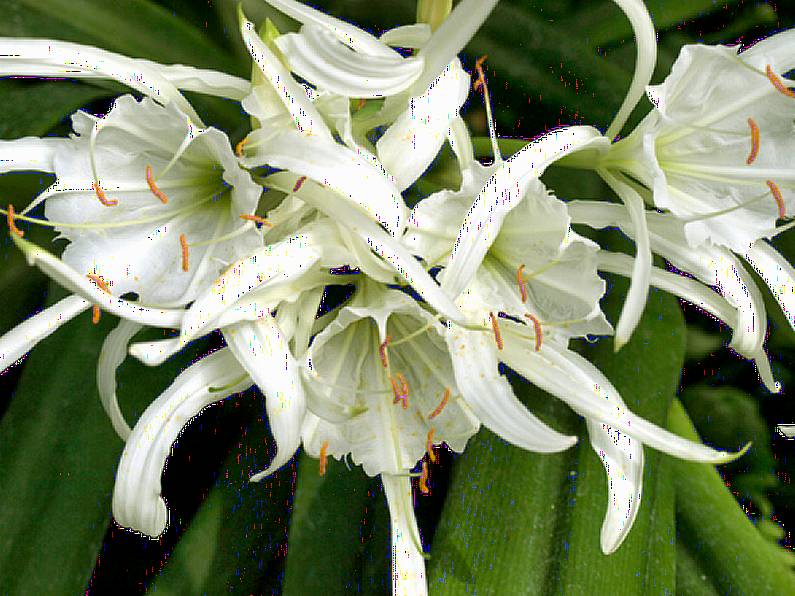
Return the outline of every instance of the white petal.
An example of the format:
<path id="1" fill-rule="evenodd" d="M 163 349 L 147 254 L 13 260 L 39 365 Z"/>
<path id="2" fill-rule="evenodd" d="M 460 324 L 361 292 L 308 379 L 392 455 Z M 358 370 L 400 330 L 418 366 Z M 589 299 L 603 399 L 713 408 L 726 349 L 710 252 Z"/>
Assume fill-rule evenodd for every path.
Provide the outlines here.
<path id="1" fill-rule="evenodd" d="M 547 344 L 538 353 L 524 342 L 506 341 L 502 357 L 506 364 L 521 374 L 531 382 L 554 395 L 587 418 L 610 426 L 645 444 L 679 458 L 694 461 L 714 463 L 724 463 L 732 461 L 744 453 L 739 454 L 722 452 L 688 441 L 637 416 L 610 397 L 619 393 L 603 374 L 587 360 L 563 347 L 558 347 L 553 343 Z"/>
<path id="2" fill-rule="evenodd" d="M 408 88 L 421 74 L 424 62 L 420 57 L 404 57 L 384 44 L 381 45 L 390 53 L 380 54 L 369 54 L 354 51 L 343 45 L 333 33 L 325 28 L 306 24 L 298 34 L 292 33 L 281 36 L 275 42 L 288 60 L 291 70 L 320 89 L 351 98 L 375 98 L 394 95 Z"/>
<path id="3" fill-rule="evenodd" d="M 410 479 L 403 476 L 393 476 L 389 474 L 381 474 L 390 513 L 391 527 L 393 596 L 427 596 L 428 590 L 421 541 L 413 509 L 413 502 Z"/>
<path id="4" fill-rule="evenodd" d="M 499 373 L 497 355 L 493 337 L 481 331 L 469 331 L 458 327 L 448 331 L 447 339 L 455 373 L 456 381 L 465 401 L 484 425 L 496 434 L 513 444 L 529 451 L 544 453 L 558 452 L 569 448 L 577 442 L 577 437 L 563 435 L 550 428 L 533 415 L 519 402 L 506 378 Z"/>
<path id="5" fill-rule="evenodd" d="M 589 145 L 602 143 L 601 134 L 594 128 L 583 126 L 574 126 L 550 132 L 532 141 L 500 166 L 475 200 L 461 228 L 447 268 L 444 275 L 443 287 L 452 296 L 457 297 L 470 281 L 499 232 L 502 222 L 509 212 L 521 201 L 528 186 L 532 181 L 540 177 L 550 164 L 564 156 Z"/>
<path id="6" fill-rule="evenodd" d="M 35 171 L 51 173 L 55 171 L 53 162 L 56 151 L 69 142 L 65 139 L 26 137 L 13 140 L 0 140 L 0 173 L 16 171 Z"/>
<path id="7" fill-rule="evenodd" d="M 297 83 L 257 33 L 252 23 L 243 17 L 241 11 L 241 31 L 243 39 L 253 59 L 272 86 L 300 132 L 307 135 L 315 135 L 329 142 L 333 140 L 331 134 L 317 110 L 309 99 L 303 87 Z"/>
<path id="8" fill-rule="evenodd" d="M 37 344 L 55 331 L 61 326 L 91 307 L 91 303 L 78 296 L 70 296 L 32 316 L 0 337 L 0 374 L 14 364 Z"/>
<path id="9" fill-rule="evenodd" d="M 318 261 L 320 254 L 310 246 L 306 245 L 308 237 L 301 235 L 258 249 L 252 254 L 229 267 L 213 284 L 204 290 L 186 312 L 183 321 L 181 338 L 183 345 L 192 339 L 208 331 L 210 325 L 224 312 L 250 292 L 267 284 L 276 284 L 290 281 L 308 271 Z"/>
<path id="10" fill-rule="evenodd" d="M 745 254 L 745 258 L 762 278 L 779 304 L 790 326 L 795 330 L 795 269 L 779 252 L 765 241 L 759 239 Z"/>
<path id="11" fill-rule="evenodd" d="M 608 493 L 608 504 L 600 535 L 600 542 L 603 553 L 610 554 L 616 551 L 627 536 L 637 516 L 640 506 L 642 490 L 644 457 L 642 444 L 625 434 L 607 425 L 588 420 L 588 428 L 591 445 L 600 458 L 607 473 Z"/>
<path id="12" fill-rule="evenodd" d="M 125 447 L 119 464 L 113 496 L 113 516 L 120 525 L 153 537 L 159 536 L 168 526 L 168 510 L 161 496 L 161 477 L 172 446 L 187 423 L 209 405 L 250 386 L 252 382 L 243 372 L 228 350 L 223 349 L 204 358 L 184 371 L 165 392 L 146 409 L 134 427 Z"/>
<path id="13" fill-rule="evenodd" d="M 415 23 L 415 24 L 400 26 L 387 31 L 378 38 L 383 43 L 393 47 L 417 49 L 421 48 L 431 39 L 431 27 L 426 23 Z"/>
<path id="14" fill-rule="evenodd" d="M 299 368 L 289 349 L 287 341 L 279 329 L 273 317 L 268 316 L 253 323 L 245 322 L 222 329 L 229 348 L 263 393 L 271 431 L 277 446 L 277 452 L 268 468 L 251 477 L 251 481 L 258 481 L 280 468 L 290 460 L 300 445 L 301 437 L 301 426 L 306 410 L 306 401 Z"/>
<path id="15" fill-rule="evenodd" d="M 180 350 L 183 346 L 178 337 L 177 338 L 147 342 L 141 342 L 133 344 L 129 347 L 129 354 L 147 366 L 159 366 L 169 358 Z"/>
<path id="16" fill-rule="evenodd" d="M 134 335 L 144 327 L 140 324 L 125 320 L 121 320 L 115 329 L 107 335 L 99 355 L 97 367 L 97 387 L 102 405 L 112 424 L 114 429 L 122 440 L 126 441 L 131 431 L 118 405 L 116 375 L 116 371 L 126 358 L 128 345 Z"/>
<path id="17" fill-rule="evenodd" d="M 360 154 L 334 142 L 325 142 L 320 139 L 306 138 L 293 131 L 286 130 L 280 133 L 258 147 L 251 157 L 244 160 L 245 165 L 256 166 L 265 164 L 292 172 L 299 176 L 305 176 L 327 187 L 361 207 L 393 234 L 398 234 L 402 231 L 407 213 L 405 203 L 390 174 L 377 162 L 372 161 L 368 156 Z M 256 138 L 256 132 L 251 138 Z"/>
<path id="18" fill-rule="evenodd" d="M 12 234 L 12 239 L 17 246 L 25 255 L 29 265 L 37 267 L 65 288 L 101 307 L 105 310 L 122 318 L 138 322 L 144 325 L 166 328 L 179 328 L 185 311 L 180 309 L 164 309 L 150 308 L 118 298 L 102 290 L 85 276 L 75 271 L 51 254 L 35 245 Z"/>
<path id="19" fill-rule="evenodd" d="M 54 77 L 83 78 L 81 77 L 113 79 L 155 99 L 162 104 L 173 102 L 198 125 L 202 125 L 201 119 L 177 88 L 160 70 L 159 65 L 152 62 L 136 60 L 95 47 L 56 40 L 12 38 L 0 39 L 0 76 L 28 76 L 49 78 Z"/>
<path id="20" fill-rule="evenodd" d="M 775 72 L 786 73 L 795 68 L 795 55 L 792 50 L 795 45 L 795 30 L 789 29 L 775 34 L 756 42 L 749 48 L 741 52 L 740 56 L 742 60 L 762 70 L 769 64 Z"/>
<path id="21" fill-rule="evenodd" d="M 452 120 L 459 118 L 459 111 L 468 94 L 470 77 L 462 68 L 459 60 L 456 59 L 447 66 L 422 95 L 410 98 L 408 102 L 408 109 L 392 124 L 378 141 L 376 147 L 379 160 L 395 178 L 399 190 L 404 190 L 412 184 L 425 172 L 437 155 L 445 140 Z"/>
<path id="22" fill-rule="evenodd" d="M 636 246 L 636 255 L 632 275 L 630 279 L 630 287 L 623 305 L 619 320 L 616 326 L 615 343 L 615 350 L 619 349 L 628 342 L 642 315 L 648 296 L 652 263 L 652 256 L 648 228 L 646 223 L 644 203 L 639 194 L 628 184 L 623 180 L 603 170 L 600 174 L 622 200 L 626 208 L 633 226 Z"/>
<path id="23" fill-rule="evenodd" d="M 163 65 L 145 60 L 138 60 L 139 63 L 144 63 L 159 71 L 162 75 L 179 89 L 240 101 L 251 92 L 251 84 L 248 80 L 221 72 L 178 64 L 172 65 Z"/>
<path id="24" fill-rule="evenodd" d="M 461 315 L 454 303 L 442 290 L 401 242 L 385 232 L 361 210 L 345 201 L 337 200 L 317 184 L 308 181 L 294 194 L 303 200 L 343 225 L 352 232 L 364 238 L 372 249 L 395 269 L 431 306 L 448 319 L 455 321 L 461 321 Z M 269 186 L 289 192 L 295 179 L 294 174 L 280 173 L 269 177 L 267 182 Z"/>

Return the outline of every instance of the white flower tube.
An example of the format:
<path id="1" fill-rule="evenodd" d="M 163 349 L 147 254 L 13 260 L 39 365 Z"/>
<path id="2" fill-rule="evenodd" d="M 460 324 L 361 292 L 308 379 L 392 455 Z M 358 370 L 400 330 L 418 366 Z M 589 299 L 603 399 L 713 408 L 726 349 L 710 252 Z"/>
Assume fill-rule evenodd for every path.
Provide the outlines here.
<path id="1" fill-rule="evenodd" d="M 54 173 L 54 160 L 56 152 L 68 144 L 67 139 L 26 137 L 20 139 L 0 141 L 0 173 L 19 171 L 33 171 Z"/>
<path id="2" fill-rule="evenodd" d="M 392 554 L 392 596 L 424 596 L 428 594 L 425 566 L 419 533 L 413 509 L 413 502 L 410 479 L 404 476 L 395 476 L 388 474 L 381 474 L 390 513 Z"/>

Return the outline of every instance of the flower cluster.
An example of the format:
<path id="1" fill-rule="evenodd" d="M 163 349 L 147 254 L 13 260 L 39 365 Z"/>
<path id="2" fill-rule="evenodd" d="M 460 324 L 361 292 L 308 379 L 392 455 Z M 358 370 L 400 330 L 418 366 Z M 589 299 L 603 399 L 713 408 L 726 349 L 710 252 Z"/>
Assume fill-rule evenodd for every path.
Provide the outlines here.
<path id="1" fill-rule="evenodd" d="M 394 594 L 427 593 L 422 542 L 413 513 L 411 476 L 419 476 L 422 491 L 440 443 L 460 453 L 481 424 L 518 447 L 539 453 L 562 452 L 578 440 L 548 427 L 519 401 L 501 370 L 503 363 L 586 418 L 590 443 L 605 465 L 610 493 L 600 541 L 605 554 L 619 548 L 640 508 L 644 445 L 693 461 L 720 463 L 737 457 L 683 439 L 633 414 L 604 374 L 571 348 L 571 340 L 614 331 L 599 307 L 606 288 L 598 270 L 631 276 L 631 286 L 615 333 L 618 348 L 633 334 L 652 284 L 693 303 L 733 327 L 733 349 L 754 361 L 765 386 L 777 390 L 764 349 L 766 317 L 761 294 L 740 259 L 759 271 L 795 328 L 795 271 L 765 240 L 787 228 L 776 223 L 795 213 L 793 170 L 795 94 L 784 74 L 793 68 L 792 32 L 777 35 L 741 52 L 725 47 L 686 46 L 664 83 L 647 89 L 654 108 L 633 133 L 613 142 L 647 85 L 655 62 L 655 33 L 642 1 L 616 0 L 635 27 L 638 50 L 636 74 L 623 106 L 606 134 L 586 125 L 548 131 L 505 160 L 490 117 L 494 161 L 484 166 L 474 156 L 471 136 L 459 113 L 473 86 L 458 56 L 498 1 L 462 0 L 449 15 L 426 10 L 432 21 L 398 27 L 378 37 L 293 0 L 266 0 L 302 26 L 297 32 L 281 34 L 269 23 L 260 31 L 240 13 L 240 33 L 256 66 L 252 81 L 180 65 L 167 66 L 56 40 L 0 40 L 0 74 L 16 76 L 104 78 L 124 83 L 139 95 L 121 95 L 106 115 L 74 114 L 70 138 L 28 138 L 0 142 L 0 172 L 33 170 L 55 174 L 56 182 L 20 213 L 4 208 L 12 240 L 29 261 L 73 293 L 0 338 L 0 361 L 5 370 L 63 323 L 91 308 L 121 317 L 103 345 L 97 373 L 100 396 L 113 426 L 126 443 L 114 487 L 113 514 L 119 524 L 156 538 L 170 521 L 159 480 L 170 449 L 184 425 L 206 406 L 255 384 L 263 393 L 277 455 L 255 481 L 285 465 L 300 447 L 320 460 L 349 457 L 383 482 L 391 514 Z M 155 367 L 192 341 L 219 328 L 227 345 L 189 366 L 130 428 L 117 405 L 115 371 L 128 354 Z M 557 161 L 598 171 L 621 201 L 562 201 L 539 181 L 546 168 Z M 251 132 L 234 148 L 224 132 L 204 125 L 182 90 L 237 100 L 252 119 Z M 446 143 L 453 149 L 462 181 L 458 189 L 440 189 L 409 209 L 403 193 L 421 178 Z M 572 223 L 618 227 L 636 242 L 636 256 L 610 252 L 572 230 Z M 59 257 L 23 238 L 22 222 L 53 226 L 68 243 Z M 344 283 L 354 288 L 349 299 L 317 316 L 327 287 Z M 179 330 L 173 339 L 135 343 L 135 336 L 144 326 Z M 689 277 L 652 267 L 655 252 Z M 478 61 L 474 88 L 482 90 L 491 116 L 486 81 Z"/>

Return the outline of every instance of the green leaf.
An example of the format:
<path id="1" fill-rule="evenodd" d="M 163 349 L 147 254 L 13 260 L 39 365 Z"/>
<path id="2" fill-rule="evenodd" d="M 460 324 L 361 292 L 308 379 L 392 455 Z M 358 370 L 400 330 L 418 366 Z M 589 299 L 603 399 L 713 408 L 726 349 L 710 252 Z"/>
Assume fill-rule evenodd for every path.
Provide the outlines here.
<path id="1" fill-rule="evenodd" d="M 348 470 L 345 464 L 328 457 L 326 473 L 321 477 L 318 471 L 318 461 L 302 453 L 299 463 L 296 491 L 290 524 L 289 543 L 284 588 L 284 596 L 300 596 L 306 594 L 342 594 L 355 592 L 360 579 L 363 551 L 361 532 L 371 491 L 378 481 L 367 477 L 359 466 Z M 384 549 L 388 551 L 388 544 L 383 544 Z"/>
<path id="2" fill-rule="evenodd" d="M 434 540 L 429 571 L 432 593 L 457 594 L 465 592 L 541 594 L 564 593 L 612 593 L 619 584 L 624 595 L 673 592 L 675 565 L 673 510 L 674 499 L 667 462 L 658 454 L 646 449 L 645 492 L 640 512 L 630 536 L 617 552 L 607 558 L 599 548 L 599 533 L 607 502 L 606 478 L 601 463 L 588 444 L 584 428 L 574 415 L 555 399 L 525 384 L 519 391 L 532 410 L 561 431 L 578 433 L 583 438 L 576 448 L 562 454 L 544 455 L 522 452 L 484 430 L 474 438 L 456 466 L 442 518 Z M 610 341 L 585 351 L 616 385 L 632 410 L 658 423 L 663 422 L 669 401 L 677 387 L 684 349 L 683 323 L 676 299 L 654 292 L 633 339 L 616 355 Z M 622 293 L 612 293 L 608 310 L 617 310 Z"/>
<path id="3" fill-rule="evenodd" d="M 700 568 L 710 577 L 720 593 L 759 594 L 795 594 L 795 574 L 792 570 L 791 554 L 769 543 L 747 518 L 713 466 L 676 460 L 672 460 L 676 500 L 677 527 L 682 541 L 687 543 Z M 680 401 L 674 400 L 668 418 L 670 430 L 691 440 L 699 440 L 698 435 Z"/>
<path id="4" fill-rule="evenodd" d="M 148 0 L 128 0 L 112 3 L 102 0 L 6 0 L 3 4 L 3 17 L 0 21 L 0 35 L 62 39 L 101 47 L 130 56 L 230 71 L 242 71 L 242 65 L 200 31 L 174 15 L 166 9 Z"/>
<path id="5" fill-rule="evenodd" d="M 719 593 L 711 581 L 710 578 L 699 565 L 697 560 L 686 543 L 678 541 L 676 550 L 676 593 L 681 596 L 718 596 Z"/>

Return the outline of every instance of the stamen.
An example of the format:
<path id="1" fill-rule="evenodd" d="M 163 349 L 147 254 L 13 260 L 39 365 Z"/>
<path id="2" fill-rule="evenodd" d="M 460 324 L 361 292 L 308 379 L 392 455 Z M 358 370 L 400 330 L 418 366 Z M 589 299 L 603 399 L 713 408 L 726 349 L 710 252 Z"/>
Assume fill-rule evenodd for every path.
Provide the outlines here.
<path id="1" fill-rule="evenodd" d="M 118 205 L 118 200 L 114 199 L 109 199 L 106 195 L 104 191 L 101 187 L 98 182 L 92 182 L 92 187 L 96 194 L 100 202 L 106 207 L 110 207 Z"/>
<path id="2" fill-rule="evenodd" d="M 429 416 L 428 419 L 432 420 L 442 412 L 448 403 L 450 398 L 451 392 L 450 388 L 446 388 L 442 399 L 439 404 Z"/>
<path id="3" fill-rule="evenodd" d="M 147 165 L 145 170 L 146 180 L 152 194 L 157 198 L 164 204 L 167 204 L 169 200 L 166 194 L 158 188 L 154 179 L 153 175 L 153 171 L 151 165 Z"/>
<path id="4" fill-rule="evenodd" d="M 181 261 L 182 269 L 185 273 L 189 271 L 189 248 L 187 240 L 185 234 L 180 234 L 179 239 L 181 247 Z"/>
<path id="5" fill-rule="evenodd" d="M 359 111 L 365 107 L 366 103 L 366 98 L 359 98 L 357 102 L 356 110 Z"/>
<path id="6" fill-rule="evenodd" d="M 426 445 L 426 450 L 432 463 L 436 463 L 437 457 L 434 451 L 434 445 L 433 441 L 435 433 L 435 428 L 431 427 L 429 431 L 427 436 Z"/>
<path id="7" fill-rule="evenodd" d="M 535 332 L 535 350 L 536 352 L 540 351 L 541 346 L 543 337 L 542 328 L 541 324 L 538 318 L 531 314 L 525 312 L 525 317 L 531 320 L 533 324 Z"/>
<path id="8" fill-rule="evenodd" d="M 523 274 L 525 266 L 524 264 L 521 264 L 517 271 L 517 283 L 518 283 L 521 295 L 521 299 L 524 304 L 527 300 L 528 296 Z"/>
<path id="9" fill-rule="evenodd" d="M 379 353 L 382 365 L 385 369 L 389 368 L 389 361 L 388 357 L 387 348 L 389 344 L 391 338 L 387 335 L 384 341 L 380 344 L 379 349 Z"/>
<path id="10" fill-rule="evenodd" d="M 422 494 L 427 495 L 431 492 L 427 484 L 428 476 L 428 465 L 426 461 L 423 461 L 422 468 L 422 473 L 419 479 L 419 486 Z"/>
<path id="11" fill-rule="evenodd" d="M 476 60 L 475 64 L 475 68 L 478 76 L 477 80 L 473 84 L 473 91 L 479 91 L 485 84 L 485 78 L 484 73 L 482 68 L 482 64 L 488 59 L 488 55 L 484 55 Z"/>
<path id="12" fill-rule="evenodd" d="M 10 231 L 15 234 L 20 238 L 24 236 L 24 232 L 22 230 L 18 229 L 15 223 L 15 214 L 13 205 L 9 203 L 6 215 L 7 217 L 7 224 Z"/>
<path id="13" fill-rule="evenodd" d="M 319 466 L 319 474 L 321 477 L 325 475 L 326 471 L 327 463 L 327 450 L 329 446 L 329 441 L 324 441 L 321 447 L 320 453 Z"/>
<path id="14" fill-rule="evenodd" d="M 109 294 L 111 293 L 107 284 L 103 278 L 99 275 L 91 273 L 86 276 L 99 287 L 103 291 Z M 92 308 L 92 324 L 97 325 L 101 318 L 101 311 L 98 305 L 94 305 Z"/>
<path id="15" fill-rule="evenodd" d="M 269 227 L 273 227 L 273 225 L 266 219 L 262 217 L 257 215 L 247 214 L 243 214 L 238 217 L 243 220 L 255 222 L 257 224 L 261 225 L 265 225 Z"/>
<path id="16" fill-rule="evenodd" d="M 396 404 L 402 400 L 402 396 L 400 392 L 400 388 L 398 386 L 397 382 L 394 377 L 390 375 L 389 378 L 391 384 L 394 397 L 393 404 Z"/>
<path id="17" fill-rule="evenodd" d="M 305 176 L 301 176 L 296 182 L 294 186 L 292 191 L 293 193 L 297 193 L 301 188 L 304 183 L 307 179 L 307 177 Z"/>
<path id="18" fill-rule="evenodd" d="M 235 152 L 236 156 L 241 157 L 243 156 L 245 147 L 250 141 L 249 137 L 247 136 L 237 143 L 235 147 Z"/>
<path id="19" fill-rule="evenodd" d="M 751 149 L 746 161 L 747 165 L 751 165 L 756 159 L 758 155 L 760 146 L 760 130 L 757 124 L 753 118 L 749 117 L 747 121 L 751 132 Z"/>
<path id="20" fill-rule="evenodd" d="M 492 328 L 495 338 L 495 340 L 498 350 L 503 351 L 503 342 L 497 318 L 492 311 L 489 314 L 491 321 Z"/>
<path id="21" fill-rule="evenodd" d="M 405 377 L 402 373 L 397 373 L 398 379 L 400 380 L 401 386 L 402 406 L 404 410 L 408 409 L 409 403 L 409 386 Z"/>
<path id="22" fill-rule="evenodd" d="M 771 66 L 767 64 L 766 69 L 766 75 L 770 82 L 776 89 L 778 91 L 784 95 L 791 98 L 795 98 L 795 93 L 792 89 L 788 88 L 777 74 L 773 71 Z"/>
<path id="23" fill-rule="evenodd" d="M 488 56 L 484 55 L 476 60 L 475 67 L 478 77 L 473 85 L 473 89 L 477 91 L 482 88 L 484 97 L 484 102 L 492 147 L 495 163 L 501 162 L 502 158 L 498 142 L 492 111 L 489 92 L 482 66 Z"/>
<path id="24" fill-rule="evenodd" d="M 779 188 L 776 183 L 771 180 L 767 180 L 766 183 L 773 197 L 777 204 L 780 219 L 786 219 L 786 206 L 783 197 Z"/>

